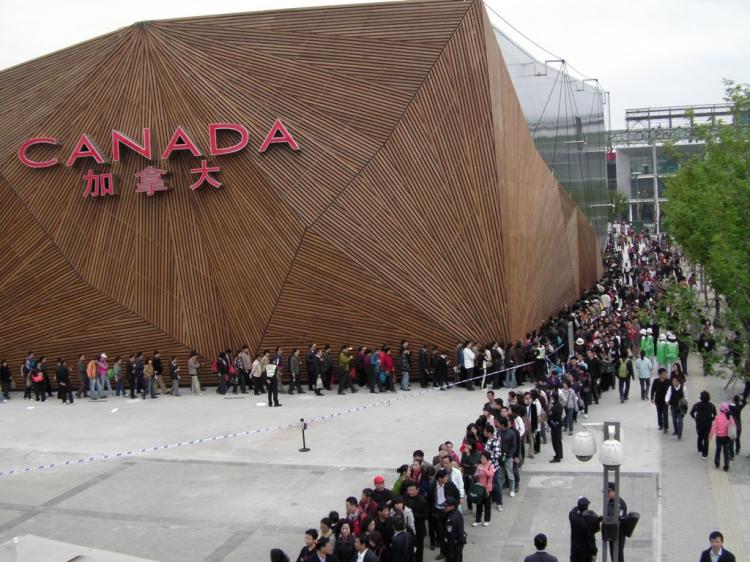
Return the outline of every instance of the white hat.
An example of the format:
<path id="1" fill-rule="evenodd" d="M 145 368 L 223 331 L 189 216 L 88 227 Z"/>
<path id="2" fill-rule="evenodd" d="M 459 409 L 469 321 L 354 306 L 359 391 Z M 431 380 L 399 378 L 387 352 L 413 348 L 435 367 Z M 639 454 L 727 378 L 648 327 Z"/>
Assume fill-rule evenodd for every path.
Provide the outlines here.
<path id="1" fill-rule="evenodd" d="M 640 332 L 641 335 L 646 335 L 647 333 L 646 329 L 641 329 Z"/>
<path id="2" fill-rule="evenodd" d="M 584 339 L 579 337 L 575 342 L 575 344 L 580 346 L 585 344 Z"/>
<path id="3" fill-rule="evenodd" d="M 662 332 L 659 336 L 659 341 L 665 341 L 667 339 L 667 335 L 663 333 Z"/>
<path id="4" fill-rule="evenodd" d="M 106 353 L 101 353 L 101 358 L 106 359 L 107 359 L 107 357 Z"/>
<path id="5" fill-rule="evenodd" d="M 651 335 L 653 333 L 651 328 L 647 328 L 646 331 L 647 334 Z"/>

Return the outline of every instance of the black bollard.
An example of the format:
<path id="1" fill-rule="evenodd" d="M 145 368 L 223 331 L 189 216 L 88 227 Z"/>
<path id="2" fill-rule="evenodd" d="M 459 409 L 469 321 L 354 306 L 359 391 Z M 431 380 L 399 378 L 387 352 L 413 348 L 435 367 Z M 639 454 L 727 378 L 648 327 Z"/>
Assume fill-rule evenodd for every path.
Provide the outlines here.
<path id="1" fill-rule="evenodd" d="M 311 449 L 306 446 L 305 431 L 307 428 L 307 424 L 304 419 L 305 418 L 301 418 L 300 421 L 300 426 L 302 431 L 302 435 L 303 447 L 299 449 L 299 452 L 309 452 L 310 450 Z"/>

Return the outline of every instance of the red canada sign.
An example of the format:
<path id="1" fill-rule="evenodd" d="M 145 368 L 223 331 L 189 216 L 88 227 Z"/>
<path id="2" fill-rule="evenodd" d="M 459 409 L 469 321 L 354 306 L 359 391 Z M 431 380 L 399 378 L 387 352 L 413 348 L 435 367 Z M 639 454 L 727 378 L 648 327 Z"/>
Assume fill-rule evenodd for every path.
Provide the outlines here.
<path id="1" fill-rule="evenodd" d="M 208 125 L 209 141 L 209 156 L 219 156 L 238 152 L 244 149 L 249 141 L 249 132 L 244 125 L 236 123 L 212 123 Z M 153 147 L 150 128 L 143 128 L 140 143 L 117 130 L 111 131 L 111 162 L 119 162 L 124 148 L 130 150 L 149 160 L 153 159 Z M 38 145 L 59 145 L 55 137 L 34 137 L 23 142 L 18 149 L 18 159 L 27 167 L 36 169 L 56 166 L 59 162 L 57 156 L 46 160 L 35 160 L 32 156 L 33 148 Z M 65 167 L 71 167 L 80 159 L 91 159 L 97 164 L 104 164 L 108 162 L 104 154 L 87 134 L 82 134 L 65 161 Z M 184 127 L 179 126 L 175 129 L 161 155 L 161 160 L 166 161 L 174 152 L 189 151 L 195 158 L 204 156 L 198 146 L 192 139 Z M 100 197 L 114 195 L 114 181 L 112 173 L 96 173 L 90 168 L 82 179 L 87 183 L 83 197 Z M 155 192 L 169 190 L 162 177 L 169 172 L 148 165 L 145 169 L 135 174 L 138 180 L 135 192 L 144 192 L 148 196 L 153 196 Z M 286 144 L 293 151 L 299 150 L 298 144 L 280 120 L 277 118 L 258 149 L 260 153 L 265 153 L 272 144 Z M 220 171 L 219 166 L 209 166 L 207 160 L 202 159 L 199 167 L 190 169 L 191 174 L 199 175 L 198 179 L 188 187 L 193 190 L 206 183 L 218 189 L 222 184 L 212 175 Z M 240 136 L 234 144 L 219 146 L 218 136 L 221 131 L 228 131 Z"/>

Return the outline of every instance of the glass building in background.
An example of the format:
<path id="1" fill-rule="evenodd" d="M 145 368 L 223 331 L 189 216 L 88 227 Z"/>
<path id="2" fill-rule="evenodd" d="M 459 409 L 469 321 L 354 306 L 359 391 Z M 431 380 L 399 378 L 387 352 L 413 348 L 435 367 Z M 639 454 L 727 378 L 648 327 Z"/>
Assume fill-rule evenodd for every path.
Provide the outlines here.
<path id="1" fill-rule="evenodd" d="M 607 133 L 603 108 L 604 94 L 595 81 L 578 79 L 571 76 L 564 61 L 540 61 L 495 27 L 495 34 L 536 147 L 560 184 L 565 188 L 594 226 L 601 246 L 606 242 L 609 206 L 606 170 Z"/>

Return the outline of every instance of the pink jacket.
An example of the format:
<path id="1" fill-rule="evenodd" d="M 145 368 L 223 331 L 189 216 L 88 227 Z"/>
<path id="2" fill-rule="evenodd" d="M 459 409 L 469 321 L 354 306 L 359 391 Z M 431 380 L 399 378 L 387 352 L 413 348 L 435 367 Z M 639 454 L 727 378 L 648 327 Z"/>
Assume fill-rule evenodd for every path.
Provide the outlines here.
<path id="1" fill-rule="evenodd" d="M 105 359 L 100 359 L 97 363 L 97 367 L 98 375 L 101 376 L 106 376 L 108 368 L 108 363 Z"/>
<path id="2" fill-rule="evenodd" d="M 713 436 L 722 437 L 728 437 L 729 426 L 735 424 L 734 420 L 731 419 L 729 415 L 721 411 L 716 417 L 713 422 L 710 433 L 709 438 Z"/>
<path id="3" fill-rule="evenodd" d="M 488 463 L 487 468 L 486 468 L 481 464 L 477 466 L 475 476 L 477 483 L 478 483 L 484 486 L 488 493 L 492 493 L 492 483 L 495 469 L 492 463 Z"/>

